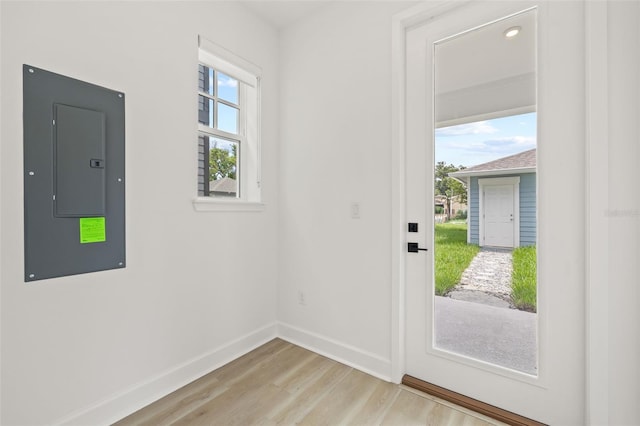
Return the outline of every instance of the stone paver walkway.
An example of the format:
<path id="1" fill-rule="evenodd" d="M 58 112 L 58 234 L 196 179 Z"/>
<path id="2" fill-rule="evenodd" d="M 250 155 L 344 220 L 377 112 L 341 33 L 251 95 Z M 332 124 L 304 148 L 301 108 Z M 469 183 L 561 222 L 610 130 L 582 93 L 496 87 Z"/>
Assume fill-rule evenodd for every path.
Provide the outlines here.
<path id="1" fill-rule="evenodd" d="M 481 250 L 474 258 L 462 275 L 460 283 L 448 294 L 450 298 L 486 304 L 498 307 L 510 307 L 511 282 L 512 270 L 512 249 L 481 248 Z"/>

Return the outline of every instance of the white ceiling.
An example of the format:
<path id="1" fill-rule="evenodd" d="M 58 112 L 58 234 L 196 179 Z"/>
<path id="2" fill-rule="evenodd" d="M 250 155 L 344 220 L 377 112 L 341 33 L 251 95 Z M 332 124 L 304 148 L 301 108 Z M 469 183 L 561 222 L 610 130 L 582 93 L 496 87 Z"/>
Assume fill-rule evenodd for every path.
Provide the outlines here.
<path id="1" fill-rule="evenodd" d="M 275 27 L 279 29 L 283 28 L 305 17 L 310 15 L 318 9 L 330 3 L 329 1 L 305 0 L 266 0 L 244 1 L 239 2 L 244 5 L 254 13 Z"/>

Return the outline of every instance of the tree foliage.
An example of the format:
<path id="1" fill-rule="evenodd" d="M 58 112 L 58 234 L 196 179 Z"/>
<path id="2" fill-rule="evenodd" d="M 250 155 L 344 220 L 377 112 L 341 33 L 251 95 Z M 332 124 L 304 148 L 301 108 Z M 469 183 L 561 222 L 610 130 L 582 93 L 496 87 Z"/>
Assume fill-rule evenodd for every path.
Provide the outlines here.
<path id="1" fill-rule="evenodd" d="M 445 162 L 441 161 L 436 163 L 435 170 L 435 194 L 445 196 L 446 200 L 445 212 L 448 218 L 451 219 L 451 203 L 454 198 L 457 198 L 459 202 L 465 204 L 467 201 L 467 191 L 464 185 L 459 181 L 449 176 L 450 173 L 465 169 L 465 166 L 460 165 L 456 167 L 452 164 L 447 165 Z"/>
<path id="2" fill-rule="evenodd" d="M 236 163 L 237 157 L 237 145 L 232 145 L 231 151 L 222 148 L 218 148 L 217 144 L 209 150 L 209 181 L 218 180 L 227 177 L 235 180 L 236 178 L 237 167 Z"/>

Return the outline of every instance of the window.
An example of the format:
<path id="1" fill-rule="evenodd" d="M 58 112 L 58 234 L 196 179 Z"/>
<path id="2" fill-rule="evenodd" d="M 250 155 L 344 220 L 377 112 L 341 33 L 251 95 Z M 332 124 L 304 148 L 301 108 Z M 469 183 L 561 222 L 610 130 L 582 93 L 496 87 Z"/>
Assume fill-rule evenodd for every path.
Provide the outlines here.
<path id="1" fill-rule="evenodd" d="M 255 210 L 260 203 L 259 100 L 259 68 L 200 36 L 199 43 L 198 84 L 197 94 L 198 100 L 198 156 L 197 197 L 194 203 L 195 210 L 229 210 L 230 205 L 240 206 L 239 210 Z"/>
<path id="2" fill-rule="evenodd" d="M 240 88 L 238 80 L 203 64 L 199 64 L 198 101 L 199 108 L 198 113 L 199 133 L 198 140 L 199 163 L 198 172 L 198 196 L 219 196 L 240 198 L 238 168 L 239 146 L 244 145 L 240 130 L 239 121 L 241 114 L 241 107 L 239 99 Z"/>

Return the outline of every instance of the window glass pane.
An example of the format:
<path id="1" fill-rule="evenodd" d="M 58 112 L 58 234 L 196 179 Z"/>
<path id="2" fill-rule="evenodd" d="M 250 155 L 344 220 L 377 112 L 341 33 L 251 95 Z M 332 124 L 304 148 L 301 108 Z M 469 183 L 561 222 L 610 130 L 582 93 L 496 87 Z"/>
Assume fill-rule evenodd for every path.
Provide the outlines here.
<path id="1" fill-rule="evenodd" d="M 214 127 L 214 101 L 204 96 L 199 95 L 199 106 L 198 117 L 199 123 L 212 128 Z"/>
<path id="2" fill-rule="evenodd" d="M 209 167 L 209 195 L 213 196 L 238 197 L 238 180 L 237 176 L 239 144 L 237 142 L 222 138 L 210 136 L 204 136 L 208 139 L 209 155 L 208 161 Z"/>
<path id="3" fill-rule="evenodd" d="M 237 105 L 238 103 L 238 80 L 228 76 L 218 71 L 217 76 L 217 84 L 218 96 L 219 98 Z"/>
<path id="4" fill-rule="evenodd" d="M 224 131 L 231 133 L 238 134 L 239 109 L 235 108 L 222 103 L 218 103 L 218 115 L 217 128 Z"/>
<path id="5" fill-rule="evenodd" d="M 198 90 L 201 92 L 206 93 L 210 95 L 214 95 L 215 86 L 214 83 L 214 70 L 199 63 L 199 85 Z"/>

